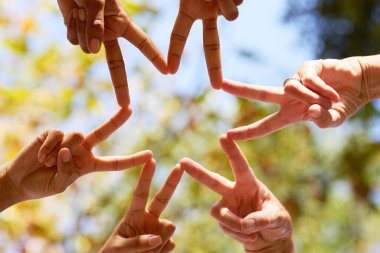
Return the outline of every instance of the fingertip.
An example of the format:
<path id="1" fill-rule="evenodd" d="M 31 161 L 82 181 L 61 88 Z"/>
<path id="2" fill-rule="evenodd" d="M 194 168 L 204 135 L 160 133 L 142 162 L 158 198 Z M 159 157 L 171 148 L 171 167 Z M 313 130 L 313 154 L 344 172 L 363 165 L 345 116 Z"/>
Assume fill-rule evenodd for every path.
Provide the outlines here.
<path id="1" fill-rule="evenodd" d="M 150 150 L 146 150 L 144 151 L 146 158 L 147 156 L 147 160 L 149 161 L 153 159 L 155 161 L 153 157 L 154 157 L 154 153 Z"/>
<path id="2" fill-rule="evenodd" d="M 186 158 L 182 158 L 180 162 L 180 166 L 183 167 L 183 166 L 188 167 L 192 162 L 193 161 L 189 158 L 185 157 Z"/>
<path id="3" fill-rule="evenodd" d="M 99 52 L 101 47 L 101 41 L 98 39 L 91 39 L 90 43 L 90 47 L 91 53 L 95 54 Z"/>
<path id="4" fill-rule="evenodd" d="M 148 242 L 149 246 L 156 247 L 162 244 L 162 238 L 160 236 L 156 235 L 152 236 L 151 235 L 148 239 Z"/>
<path id="5" fill-rule="evenodd" d="M 239 11 L 237 10 L 238 9 L 234 10 L 230 12 L 223 16 L 229 21 L 233 21 L 237 19 L 239 15 Z"/>
<path id="6" fill-rule="evenodd" d="M 312 118 L 317 119 L 321 117 L 322 115 L 322 107 L 316 104 L 311 105 L 308 109 L 308 115 Z"/>
<path id="7" fill-rule="evenodd" d="M 67 148 L 63 148 L 59 151 L 58 155 L 62 162 L 67 163 L 71 161 L 72 157 L 70 150 Z"/>
<path id="8" fill-rule="evenodd" d="M 180 63 L 180 57 L 175 55 L 172 55 L 170 52 L 168 58 L 167 69 L 169 74 L 174 74 L 178 71 Z"/>

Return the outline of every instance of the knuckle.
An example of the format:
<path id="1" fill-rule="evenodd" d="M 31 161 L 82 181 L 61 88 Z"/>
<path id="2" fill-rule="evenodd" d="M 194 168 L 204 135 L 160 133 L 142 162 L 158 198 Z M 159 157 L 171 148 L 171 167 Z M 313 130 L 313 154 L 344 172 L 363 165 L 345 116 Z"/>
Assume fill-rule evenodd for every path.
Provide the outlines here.
<path id="1" fill-rule="evenodd" d="M 287 83 L 286 84 L 284 87 L 284 89 L 285 93 L 292 94 L 296 91 L 298 90 L 297 84 L 295 82 L 291 82 L 291 81 Z"/>
<path id="2" fill-rule="evenodd" d="M 104 24 L 103 20 L 99 19 L 95 19 L 92 24 L 92 29 L 96 30 L 97 31 L 103 31 L 104 29 Z"/>
<path id="3" fill-rule="evenodd" d="M 314 84 L 314 76 L 311 74 L 307 74 L 302 77 L 302 82 L 305 84 Z"/>
<path id="4" fill-rule="evenodd" d="M 75 132 L 71 132 L 71 134 L 72 138 L 80 140 L 84 140 L 84 136 L 81 132 L 77 131 L 73 131 Z"/>

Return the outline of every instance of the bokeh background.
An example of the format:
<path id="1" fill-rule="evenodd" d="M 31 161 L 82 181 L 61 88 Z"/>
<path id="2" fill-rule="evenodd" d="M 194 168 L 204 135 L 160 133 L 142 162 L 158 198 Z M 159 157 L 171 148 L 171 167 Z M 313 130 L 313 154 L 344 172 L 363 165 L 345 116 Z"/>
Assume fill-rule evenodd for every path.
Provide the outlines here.
<path id="1" fill-rule="evenodd" d="M 294 225 L 294 238 L 298 252 L 380 252 L 380 104 L 375 102 L 366 106 L 352 119 L 337 129 L 319 130 L 311 124 L 298 124 L 261 139 L 239 143 L 247 156 L 256 174 L 278 197 L 291 213 Z M 103 51 L 97 55 L 86 55 L 66 41 L 66 32 L 56 1 L 44 0 L 29 1 L 13 0 L 0 2 L 0 164 L 12 159 L 22 147 L 46 128 L 58 128 L 67 132 L 75 130 L 87 133 L 118 111 Z M 174 76 L 161 76 L 135 48 L 125 41 L 120 40 L 127 68 L 134 114 L 126 124 L 95 151 L 101 155 L 126 155 L 145 149 L 152 149 L 158 164 L 152 193 L 159 188 L 173 166 L 184 156 L 193 158 L 208 168 L 232 179 L 232 173 L 218 143 L 218 137 L 229 128 L 253 122 L 277 110 L 275 106 L 236 98 L 221 91 L 212 90 L 209 84 L 203 53 L 201 24 L 197 22 L 191 33 L 178 74 Z M 323 0 L 247 1 L 241 6 L 239 19 L 231 23 L 219 18 L 224 77 L 249 83 L 280 86 L 285 78 L 291 76 L 302 62 L 309 59 L 374 54 L 380 52 L 380 3 L 375 0 Z M 140 168 L 134 168 L 124 172 L 91 174 L 80 179 L 63 194 L 41 200 L 29 201 L 10 208 L 0 214 L 0 252 L 50 253 L 73 252 L 97 252 L 103 244 L 128 207 Z M 209 215 L 210 207 L 219 197 L 186 175 L 164 215 L 177 224 L 175 252 L 223 253 L 228 252 L 243 252 L 241 246 L 223 234 Z M 136 23 L 145 29 L 165 55 L 178 7 L 178 0 L 132 0 L 123 2 L 126 9 Z"/>

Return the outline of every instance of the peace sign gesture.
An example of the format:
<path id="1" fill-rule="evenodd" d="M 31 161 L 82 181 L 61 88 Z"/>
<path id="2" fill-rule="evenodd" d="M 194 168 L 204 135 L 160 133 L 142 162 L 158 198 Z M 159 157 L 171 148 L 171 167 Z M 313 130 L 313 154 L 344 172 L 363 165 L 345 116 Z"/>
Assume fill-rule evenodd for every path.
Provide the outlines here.
<path id="1" fill-rule="evenodd" d="M 175 225 L 168 220 L 160 219 L 161 214 L 167 205 L 175 190 L 183 174 L 183 170 L 177 165 L 173 169 L 162 188 L 154 197 L 150 205 L 146 207 L 149 195 L 149 190 L 155 170 L 156 162 L 152 159 L 145 165 L 140 174 L 139 180 L 129 210 L 112 234 L 101 251 L 103 253 L 125 252 L 129 253 L 140 252 L 156 252 L 164 253 L 172 251 L 175 246 L 174 242 L 171 238 L 175 230 Z"/>
<path id="2" fill-rule="evenodd" d="M 181 166 L 189 175 L 223 197 L 211 208 L 211 214 L 218 222 L 221 228 L 226 234 L 242 243 L 247 252 L 293 252 L 293 246 L 291 235 L 292 224 L 290 215 L 277 199 L 265 185 L 256 178 L 245 157 L 237 145 L 225 136 L 222 136 L 220 140 L 221 145 L 229 161 L 235 176 L 235 183 L 219 175 L 204 168 L 197 163 L 187 158 L 181 161 Z"/>
<path id="3" fill-rule="evenodd" d="M 220 88 L 222 81 L 222 72 L 219 37 L 217 27 L 217 18 L 221 12 L 220 7 L 221 7 L 227 17 L 231 16 L 233 17 L 237 16 L 237 9 L 233 0 L 222 1 L 212 0 L 180 0 L 180 5 L 178 15 L 172 31 L 168 55 L 168 66 L 169 72 L 173 74 L 176 73 L 179 67 L 184 47 L 192 26 L 197 19 L 203 20 L 203 43 L 205 56 L 209 75 L 212 86 L 216 89 Z M 241 4 L 242 0 L 235 3 Z M 231 12 L 231 5 L 234 7 Z M 224 4 L 219 5 L 221 1 Z"/>
<path id="4" fill-rule="evenodd" d="M 57 194 L 62 192 L 77 179 L 82 176 L 94 172 L 123 170 L 137 165 L 146 163 L 152 156 L 151 151 L 143 151 L 130 156 L 112 157 L 97 157 L 93 155 L 92 150 L 96 145 L 105 140 L 122 125 L 132 115 L 129 107 L 119 109 L 119 112 L 108 121 L 90 133 L 86 138 L 80 133 L 70 133 L 66 135 L 62 132 L 58 130 L 50 130 L 45 132 L 31 143 L 22 149 L 16 158 L 5 165 L 6 177 L 13 189 L 17 192 L 18 198 L 15 202 L 19 202 L 24 200 L 40 198 Z"/>
<path id="5" fill-rule="evenodd" d="M 278 111 L 250 125 L 232 129 L 227 132 L 228 137 L 234 140 L 249 140 L 261 137 L 272 133 L 292 124 L 302 121 L 310 120 L 311 118 L 308 112 L 310 105 L 307 104 L 297 99 L 285 92 L 283 87 L 277 87 L 253 85 L 246 84 L 238 82 L 225 80 L 223 82 L 222 89 L 227 92 L 240 97 L 263 102 L 278 104 L 280 108 Z M 312 103 L 319 104 L 326 108 L 330 108 L 332 102 L 328 99 L 322 96 L 316 94 L 312 99 Z M 289 83 L 293 82 L 292 79 Z"/>
<path id="6" fill-rule="evenodd" d="M 152 62 L 152 63 L 162 74 L 167 74 L 167 67 L 166 62 L 161 53 L 144 31 L 134 24 L 122 6 L 119 0 L 58 0 L 59 7 L 63 15 L 65 24 L 67 27 L 67 39 L 74 45 L 79 45 L 85 53 L 97 53 L 100 49 L 101 43 L 104 43 L 106 51 L 108 65 L 118 102 L 120 106 L 127 106 L 130 102 L 127 78 L 123 57 L 117 39 L 121 37 L 127 40 L 140 50 L 143 55 Z"/>

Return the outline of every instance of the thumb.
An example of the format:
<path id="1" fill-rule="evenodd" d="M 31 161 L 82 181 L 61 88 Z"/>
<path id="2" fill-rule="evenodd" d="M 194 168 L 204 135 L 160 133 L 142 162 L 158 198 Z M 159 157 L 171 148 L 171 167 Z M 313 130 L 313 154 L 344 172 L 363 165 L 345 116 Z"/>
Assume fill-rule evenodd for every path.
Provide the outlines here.
<path id="1" fill-rule="evenodd" d="M 273 238 L 281 238 L 287 236 L 291 231 L 291 221 L 289 215 L 286 214 L 286 212 L 275 210 L 260 210 L 262 211 L 255 212 L 248 215 L 243 219 L 242 223 L 242 227 L 243 231 L 251 233 L 257 232 L 261 231 L 265 229 L 270 229 Z"/>
<path id="2" fill-rule="evenodd" d="M 53 190 L 54 188 L 56 192 L 62 192 L 71 184 L 71 180 L 72 176 L 73 175 L 75 170 L 70 150 L 67 148 L 63 148 L 59 151 L 58 156 L 57 172 L 55 175 L 52 182 Z"/>
<path id="3" fill-rule="evenodd" d="M 117 234 L 109 239 L 105 245 L 100 252 L 103 253 L 110 252 L 114 253 L 137 252 L 144 252 L 155 248 L 162 244 L 162 240 L 160 236 L 156 235 L 140 235 L 135 237 L 127 238 L 122 237 Z"/>

